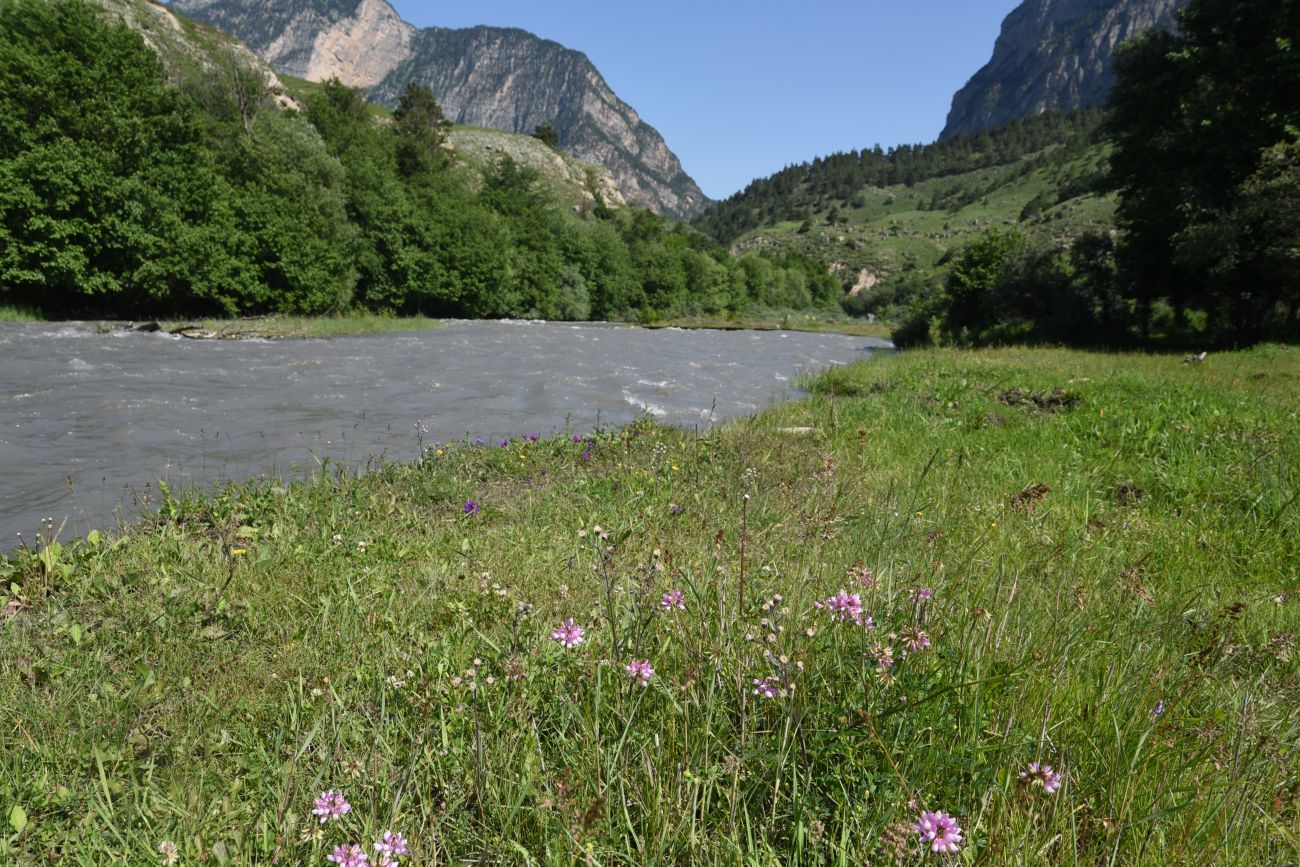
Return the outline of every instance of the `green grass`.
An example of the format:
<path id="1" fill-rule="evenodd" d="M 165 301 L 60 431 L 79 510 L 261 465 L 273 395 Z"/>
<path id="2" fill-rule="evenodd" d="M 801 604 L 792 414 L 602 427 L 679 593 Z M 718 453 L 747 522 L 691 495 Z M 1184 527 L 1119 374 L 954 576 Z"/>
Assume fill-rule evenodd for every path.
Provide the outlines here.
<path id="1" fill-rule="evenodd" d="M 170 839 L 188 864 L 319 864 L 337 841 L 369 843 L 386 827 L 406 833 L 418 864 L 895 864 L 888 844 L 922 807 L 955 814 L 967 840 L 953 864 L 1282 865 L 1300 855 L 1300 694 L 1295 657 L 1300 559 L 1300 350 L 1267 347 L 1183 367 L 1175 357 L 1036 350 L 906 353 L 840 369 L 816 382 L 814 396 L 702 435 L 642 422 L 577 444 L 565 437 L 492 449 L 455 444 L 412 464 L 282 487 L 265 481 L 165 503 L 160 517 L 123 535 L 13 556 L 0 570 L 11 597 L 0 625 L 0 704 L 5 710 L 0 769 L 0 860 L 7 864 L 152 864 Z M 860 591 L 876 630 L 835 622 L 813 603 L 843 588 Z M 346 793 L 354 811 L 313 840 L 312 797 L 330 787 Z M 1016 774 L 1036 759 L 1064 771 L 1056 796 L 1018 784 Z M 586 643 L 567 651 L 546 636 L 566 617 L 586 626 Z M 644 657 L 656 670 L 648 688 L 632 685 L 623 665 Z M 933 646 L 903 657 L 903 629 L 924 629 Z M 658 599 L 672 587 L 684 591 L 686 611 L 662 613 Z M 908 863 L 945 863 L 905 834 Z M 791 687 L 771 701 L 753 694 L 755 677 Z M 896 662 L 883 678 L 875 658 L 888 645 Z"/>
<path id="2" fill-rule="evenodd" d="M 43 321 L 43 317 L 36 311 L 27 308 L 3 305 L 0 305 L 0 322 L 32 322 Z"/>
<path id="3" fill-rule="evenodd" d="M 422 317 L 396 317 L 359 311 L 337 316 L 274 316 L 240 319 L 215 319 L 198 321 L 181 321 L 160 323 L 164 330 L 171 331 L 195 324 L 219 339 L 255 338 L 274 339 L 320 338 L 353 335 L 393 333 L 432 330 L 442 327 L 441 320 Z"/>

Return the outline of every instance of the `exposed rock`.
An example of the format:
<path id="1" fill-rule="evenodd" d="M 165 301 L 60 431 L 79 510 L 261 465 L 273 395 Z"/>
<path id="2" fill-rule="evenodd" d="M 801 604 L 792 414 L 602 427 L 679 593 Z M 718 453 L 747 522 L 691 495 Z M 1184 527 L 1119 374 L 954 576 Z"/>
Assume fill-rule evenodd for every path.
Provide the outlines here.
<path id="1" fill-rule="evenodd" d="M 991 128 L 1013 119 L 1058 110 L 1068 111 L 1105 101 L 1113 84 L 1112 57 L 1118 44 L 1152 27 L 1171 29 L 1176 25 L 1176 13 L 1188 0 L 1026 0 L 1005 18 L 990 61 L 956 94 L 941 138 Z"/>
<path id="2" fill-rule="evenodd" d="M 549 124 L 559 133 L 559 146 L 572 155 L 608 168 L 626 201 L 679 217 L 690 217 L 710 203 L 657 132 L 616 96 L 585 55 L 522 30 L 490 27 L 416 29 L 402 20 L 385 0 L 287 0 L 270 4 L 259 0 L 175 0 L 173 7 L 235 35 L 284 74 L 320 81 L 335 75 L 349 85 L 367 89 L 374 100 L 392 106 L 411 80 L 430 87 L 453 122 L 519 133 L 531 133 L 538 125 Z"/>

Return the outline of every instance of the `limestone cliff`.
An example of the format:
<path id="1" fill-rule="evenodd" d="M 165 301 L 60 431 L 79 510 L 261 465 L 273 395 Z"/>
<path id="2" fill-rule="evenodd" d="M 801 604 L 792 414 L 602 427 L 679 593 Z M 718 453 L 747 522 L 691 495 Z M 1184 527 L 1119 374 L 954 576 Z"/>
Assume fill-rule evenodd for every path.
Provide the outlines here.
<path id="1" fill-rule="evenodd" d="M 941 138 L 991 128 L 1015 118 L 1040 114 L 1053 110 L 1072 110 L 1104 101 L 1113 85 L 1112 58 L 1118 44 L 1151 27 L 1173 28 L 1176 24 L 1176 12 L 1187 0 L 1026 0 L 1005 18 L 990 61 L 956 94 Z"/>
<path id="2" fill-rule="evenodd" d="M 375 101 L 391 106 L 409 81 L 429 86 L 454 122 L 526 134 L 545 123 L 556 129 L 563 150 L 608 168 L 626 201 L 674 216 L 690 217 L 709 203 L 658 133 L 617 97 L 585 55 L 522 30 L 486 27 L 463 29 L 431 28 L 419 30 L 405 23 L 385 0 L 287 0 L 271 3 L 243 0 L 173 0 L 174 7 L 202 21 L 222 28 L 244 42 L 282 73 L 317 81 L 336 76 L 351 86 L 365 88 Z"/>

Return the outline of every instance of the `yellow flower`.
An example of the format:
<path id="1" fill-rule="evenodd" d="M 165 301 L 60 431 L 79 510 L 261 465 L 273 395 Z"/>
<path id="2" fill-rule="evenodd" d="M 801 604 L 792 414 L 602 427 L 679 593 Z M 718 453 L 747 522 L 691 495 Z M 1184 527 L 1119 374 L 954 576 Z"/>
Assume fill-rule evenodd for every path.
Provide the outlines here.
<path id="1" fill-rule="evenodd" d="M 436 456 L 440 457 L 444 455 L 444 451 L 443 449 L 439 449 L 437 450 L 436 451 Z"/>
<path id="2" fill-rule="evenodd" d="M 680 471 L 680 468 L 676 465 L 671 466 L 672 471 L 676 472 Z"/>
<path id="3" fill-rule="evenodd" d="M 232 550 L 232 556 L 244 556 L 247 554 L 247 550 L 242 548 L 237 548 Z"/>

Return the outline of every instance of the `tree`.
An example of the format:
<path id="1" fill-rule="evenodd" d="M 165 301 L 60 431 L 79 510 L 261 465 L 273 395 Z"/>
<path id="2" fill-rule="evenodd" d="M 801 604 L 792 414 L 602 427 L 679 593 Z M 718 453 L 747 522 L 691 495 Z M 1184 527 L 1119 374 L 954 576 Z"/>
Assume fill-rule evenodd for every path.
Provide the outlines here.
<path id="1" fill-rule="evenodd" d="M 536 127 L 531 136 L 540 141 L 548 147 L 554 149 L 559 149 L 559 133 L 549 124 L 543 124 Z"/>
<path id="2" fill-rule="evenodd" d="M 1150 32 L 1122 49 L 1116 63 L 1117 78 L 1108 110 L 1107 128 L 1115 142 L 1110 169 L 1121 194 L 1118 218 L 1125 234 L 1120 256 L 1145 330 L 1153 304 L 1164 299 L 1179 313 L 1191 306 L 1209 311 L 1218 325 L 1239 340 L 1253 340 L 1283 321 L 1284 281 L 1258 284 L 1261 250 L 1240 233 L 1233 225 L 1242 199 L 1264 188 L 1247 188 L 1271 147 L 1300 140 L 1300 0 L 1195 0 L 1180 14 L 1180 33 Z M 1276 182 L 1286 185 L 1285 172 Z"/>
<path id="3" fill-rule="evenodd" d="M 397 156 L 400 168 L 404 176 L 411 178 L 440 168 L 445 162 L 443 151 L 447 130 L 450 125 L 433 93 L 428 87 L 410 81 L 404 91 L 393 114 L 395 132 L 399 141 Z"/>

